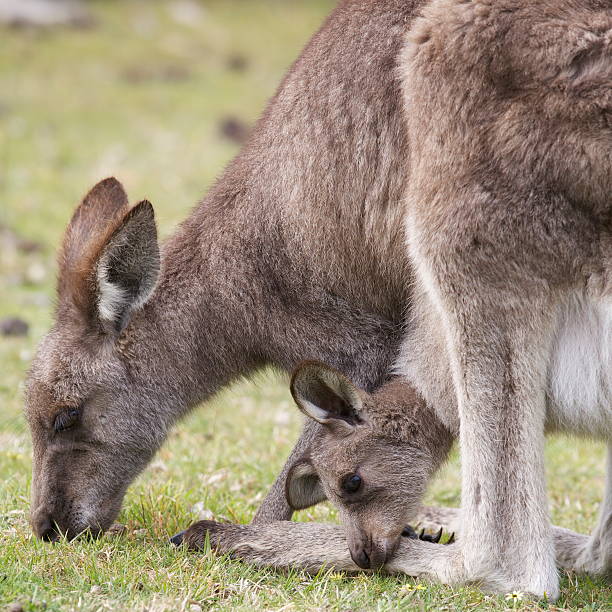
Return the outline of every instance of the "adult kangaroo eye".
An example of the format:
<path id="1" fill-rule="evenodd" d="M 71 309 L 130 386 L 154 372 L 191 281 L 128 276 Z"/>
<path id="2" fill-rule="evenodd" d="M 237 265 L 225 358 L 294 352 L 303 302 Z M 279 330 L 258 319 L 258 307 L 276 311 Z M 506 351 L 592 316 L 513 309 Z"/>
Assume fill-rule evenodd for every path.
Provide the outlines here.
<path id="1" fill-rule="evenodd" d="M 356 493 L 360 489 L 362 485 L 362 479 L 357 473 L 353 473 L 346 476 L 342 479 L 341 486 L 342 490 L 347 493 L 352 494 Z"/>
<path id="2" fill-rule="evenodd" d="M 75 409 L 69 409 L 57 415 L 54 422 L 54 431 L 59 432 L 63 431 L 73 426 L 77 422 L 79 415 L 79 410 Z"/>

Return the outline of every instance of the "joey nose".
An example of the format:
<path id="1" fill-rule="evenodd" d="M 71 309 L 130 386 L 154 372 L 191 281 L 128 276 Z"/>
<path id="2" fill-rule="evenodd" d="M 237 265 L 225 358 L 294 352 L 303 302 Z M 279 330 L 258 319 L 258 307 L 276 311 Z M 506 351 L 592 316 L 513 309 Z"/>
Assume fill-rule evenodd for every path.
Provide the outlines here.
<path id="1" fill-rule="evenodd" d="M 394 544 L 390 542 L 367 539 L 350 547 L 350 553 L 353 560 L 360 568 L 367 569 L 378 570 L 386 563 L 387 559 L 392 553 L 395 548 Z"/>

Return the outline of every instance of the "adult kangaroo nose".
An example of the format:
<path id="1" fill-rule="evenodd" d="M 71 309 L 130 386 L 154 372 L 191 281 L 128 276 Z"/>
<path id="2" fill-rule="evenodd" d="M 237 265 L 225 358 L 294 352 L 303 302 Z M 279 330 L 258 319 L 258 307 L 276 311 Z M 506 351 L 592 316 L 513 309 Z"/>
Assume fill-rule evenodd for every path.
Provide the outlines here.
<path id="1" fill-rule="evenodd" d="M 350 549 L 350 553 L 352 558 L 356 565 L 363 569 L 369 569 L 371 561 L 369 552 L 363 544 L 360 544 Z"/>
<path id="2" fill-rule="evenodd" d="M 37 512 L 36 516 L 33 516 L 32 523 L 33 530 L 37 537 L 45 541 L 54 542 L 59 539 L 59 533 L 55 526 L 55 524 L 50 514 L 45 512 Z"/>

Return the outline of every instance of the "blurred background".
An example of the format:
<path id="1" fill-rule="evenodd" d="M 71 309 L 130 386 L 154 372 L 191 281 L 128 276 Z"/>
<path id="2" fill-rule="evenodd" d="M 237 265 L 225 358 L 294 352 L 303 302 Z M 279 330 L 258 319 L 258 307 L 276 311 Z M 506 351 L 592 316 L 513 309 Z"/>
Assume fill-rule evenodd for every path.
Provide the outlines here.
<path id="1" fill-rule="evenodd" d="M 113 174 L 123 182 L 133 203 L 146 198 L 154 203 L 162 237 L 197 203 L 228 160 L 234 155 L 291 62 L 330 9 L 331 0 L 173 0 L 80 1 L 52 0 L 0 0 L 0 431 L 18 414 L 19 386 L 36 341 L 49 326 L 55 284 L 55 253 L 70 215 L 84 193 L 99 179 Z"/>
<path id="2" fill-rule="evenodd" d="M 187 215 L 240 145 L 292 61 L 335 4 L 332 0 L 82 0 L 0 0 L 0 606 L 17 600 L 26 609 L 99 609 L 196 610 L 215 604 L 235 609 L 396 609 L 404 597 L 407 610 L 441 605 L 492 608 L 479 590 L 409 589 L 393 578 L 325 577 L 311 582 L 298 574 L 285 577 L 205 558 L 181 557 L 166 545 L 166 537 L 201 517 L 248 522 L 296 440 L 301 420 L 288 394 L 286 381 L 267 374 L 254 383 L 240 383 L 194 414 L 175 430 L 147 472 L 130 488 L 120 520 L 126 531 L 119 545 L 108 539 L 76 545 L 60 544 L 61 558 L 31 538 L 27 520 L 30 471 L 30 444 L 21 409 L 23 379 L 37 342 L 51 324 L 56 270 L 55 254 L 67 222 L 84 193 L 97 181 L 112 174 L 123 182 L 133 203 L 146 198 L 154 204 L 162 238 Z M 586 533 L 594 523 L 603 484 L 603 446 L 557 438 L 547 447 L 554 521 Z M 437 480 L 428 498 L 444 505 L 459 505 L 459 470 L 454 459 Z M 582 583 L 582 591 L 567 591 L 579 603 L 603 610 L 609 598 L 600 584 Z M 334 508 L 325 504 L 299 514 L 298 519 L 336 520 Z"/>

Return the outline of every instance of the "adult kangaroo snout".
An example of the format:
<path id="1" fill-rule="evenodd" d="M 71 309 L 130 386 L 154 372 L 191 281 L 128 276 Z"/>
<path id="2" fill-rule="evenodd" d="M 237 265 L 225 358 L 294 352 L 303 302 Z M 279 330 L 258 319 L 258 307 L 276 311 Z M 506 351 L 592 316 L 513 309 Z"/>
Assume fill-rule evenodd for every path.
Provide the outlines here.
<path id="1" fill-rule="evenodd" d="M 401 95 L 394 68 L 406 28 L 418 1 L 343 1 L 292 68 L 239 156 L 232 162 L 201 204 L 162 247 L 158 247 L 152 207 L 146 202 L 131 208 L 122 186 L 112 178 L 99 183 L 83 200 L 69 225 L 60 256 L 57 311 L 53 328 L 41 343 L 27 381 L 26 411 L 33 438 L 32 524 L 37 535 L 54 540 L 58 530 L 72 536 L 86 530 L 97 532 L 106 529 L 117 514 L 126 488 L 152 457 L 171 427 L 185 412 L 235 379 L 268 364 L 290 370 L 306 358 L 325 361 L 369 391 L 383 383 L 398 352 L 401 326 L 409 299 L 402 199 L 405 189 L 406 144 Z M 284 497 L 285 478 L 296 457 L 301 457 L 320 425 L 311 421 L 256 520 L 288 519 L 292 512 Z"/>

